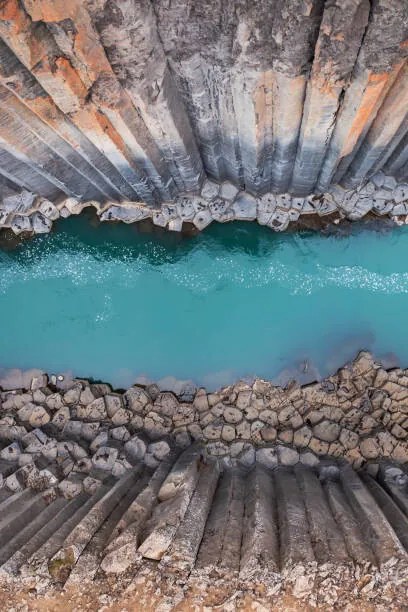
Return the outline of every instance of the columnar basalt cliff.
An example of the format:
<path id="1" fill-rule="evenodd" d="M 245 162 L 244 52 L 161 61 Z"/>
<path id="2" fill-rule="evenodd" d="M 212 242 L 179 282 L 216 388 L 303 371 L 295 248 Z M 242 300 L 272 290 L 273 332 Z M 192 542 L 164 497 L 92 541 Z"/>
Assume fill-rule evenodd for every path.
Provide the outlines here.
<path id="1" fill-rule="evenodd" d="M 408 466 L 407 370 L 385 370 L 364 351 L 331 377 L 304 387 L 292 384 L 284 389 L 258 378 L 251 384 L 243 382 L 209 393 L 190 384 L 179 385 L 177 394 L 152 384 L 133 386 L 124 392 L 114 392 L 109 385 L 35 371 L 11 371 L 0 379 L 0 479 L 0 586 L 39 593 L 62 586 L 79 594 L 83 606 L 85 591 L 108 592 L 109 603 L 132 594 L 123 609 L 134 609 L 134 603 L 166 598 L 169 611 L 183 601 L 188 609 L 231 598 L 240 602 L 248 595 L 269 608 L 290 595 L 300 606 L 335 607 L 340 609 L 358 599 L 359 604 L 402 610 L 407 596 L 408 560 Z"/>
<path id="2" fill-rule="evenodd" d="M 38 371 L 0 371 L 0 609 L 92 609 L 111 604 L 116 609 L 255 609 L 373 609 L 406 610 L 408 592 L 408 369 L 385 369 L 364 351 L 326 380 L 301 386 L 292 380 L 284 389 L 259 378 L 212 391 L 175 381 L 173 389 L 148 382 L 117 391 L 108 384 Z M 173 231 L 203 230 L 213 221 L 252 220 L 278 231 L 381 216 L 396 224 L 408 224 L 408 0 L 0 0 L 0 231 L 23 235 L 50 232 L 54 221 L 93 208 L 101 221 L 144 222 Z"/>
<path id="3" fill-rule="evenodd" d="M 0 172 L 8 189 L 24 189 L 54 201 L 64 196 L 97 201 L 142 201 L 152 207 L 176 200 L 181 193 L 199 193 L 205 176 L 220 182 L 227 180 L 256 196 L 271 192 L 302 196 L 326 192 L 334 183 L 355 188 L 381 169 L 401 182 L 408 176 L 408 87 L 407 54 L 408 6 L 406 0 L 259 0 L 255 2 L 208 0 L 201 2 L 154 0 L 0 0 Z"/>

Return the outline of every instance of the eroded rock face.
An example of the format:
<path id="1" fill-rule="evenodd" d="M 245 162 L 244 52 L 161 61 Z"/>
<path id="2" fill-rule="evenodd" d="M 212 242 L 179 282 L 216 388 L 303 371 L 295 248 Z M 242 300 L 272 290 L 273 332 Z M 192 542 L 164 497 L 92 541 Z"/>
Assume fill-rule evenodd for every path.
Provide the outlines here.
<path id="1" fill-rule="evenodd" d="M 144 202 L 151 206 L 176 200 L 181 193 L 198 193 L 206 176 L 257 196 L 270 192 L 303 196 L 325 193 L 333 183 L 355 188 L 382 168 L 401 182 L 407 177 L 406 101 L 408 92 L 407 33 L 408 6 L 404 0 L 361 0 L 334 3 L 328 0 L 231 2 L 216 0 L 188 3 L 183 0 L 143 0 L 135 3 L 128 0 L 56 0 L 3 0 L 0 9 L 0 158 L 5 190 L 23 188 L 55 204 L 62 197 L 99 202 Z M 31 220 L 37 231 L 46 231 L 50 220 L 73 212 L 69 205 L 56 210 L 46 202 Z M 13 228 L 15 232 L 30 231 L 26 218 L 30 202 L 25 201 L 23 218 L 15 217 Z M 125 207 L 115 213 L 127 221 L 135 220 L 135 213 Z M 197 223 L 204 226 L 207 215 L 197 210 Z M 221 188 L 220 197 L 232 198 L 231 190 Z M 357 214 L 364 214 L 368 205 L 360 201 Z M 246 211 L 236 204 L 236 212 L 245 218 Z M 282 226 L 285 220 L 279 212 L 275 221 Z M 248 215 L 253 219 L 253 206 L 247 202 Z M 171 227 L 178 228 L 179 221 L 171 220 Z M 329 211 L 331 206 L 326 202 L 322 210 Z M 396 199 L 406 197 L 400 189 Z"/>

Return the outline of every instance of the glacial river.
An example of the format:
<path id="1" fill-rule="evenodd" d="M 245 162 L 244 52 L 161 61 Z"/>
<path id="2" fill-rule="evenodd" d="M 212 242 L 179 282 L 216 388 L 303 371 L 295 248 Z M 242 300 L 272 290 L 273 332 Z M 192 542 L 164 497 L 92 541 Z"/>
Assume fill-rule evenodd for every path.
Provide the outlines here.
<path id="1" fill-rule="evenodd" d="M 370 349 L 389 366 L 397 361 L 408 367 L 408 227 L 377 231 L 354 225 L 352 233 L 325 235 L 316 233 L 276 234 L 254 223 L 214 224 L 197 237 L 182 238 L 178 235 L 142 233 L 134 226 L 104 224 L 95 229 L 84 216 L 60 221 L 55 232 L 26 242 L 13 250 L 0 250 L 0 367 L 40 367 L 50 372 L 71 371 L 76 375 L 109 381 L 123 388 L 142 375 L 157 380 L 168 376 L 190 380 L 211 388 L 244 377 L 261 376 L 283 382 L 292 377 L 306 381 L 332 372 L 361 349 Z"/>

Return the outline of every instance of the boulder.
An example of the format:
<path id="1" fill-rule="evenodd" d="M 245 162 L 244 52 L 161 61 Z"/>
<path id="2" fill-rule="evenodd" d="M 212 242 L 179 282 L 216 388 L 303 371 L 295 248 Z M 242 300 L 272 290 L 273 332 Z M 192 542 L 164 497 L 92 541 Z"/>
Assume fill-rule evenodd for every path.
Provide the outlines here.
<path id="1" fill-rule="evenodd" d="M 251 446 L 244 448 L 244 449 L 238 456 L 238 463 L 244 467 L 248 468 L 253 466 L 255 462 L 256 458 L 256 455 L 255 450 L 252 445 Z"/>
<path id="2" fill-rule="evenodd" d="M 118 426 L 126 425 L 132 421 L 133 413 L 129 410 L 125 409 L 124 407 L 120 408 L 115 412 L 111 418 L 111 421 L 113 425 Z"/>
<path id="3" fill-rule="evenodd" d="M 168 229 L 169 231 L 180 232 L 182 231 L 183 221 L 180 217 L 175 219 L 171 219 L 168 224 Z"/>
<path id="4" fill-rule="evenodd" d="M 305 453 L 300 453 L 299 459 L 302 464 L 307 466 L 310 467 L 314 467 L 318 465 L 319 464 L 319 460 L 313 453 L 309 452 L 303 452 Z"/>
<path id="5" fill-rule="evenodd" d="M 86 405 L 90 404 L 96 399 L 89 386 L 85 386 L 85 388 L 81 391 L 79 400 L 81 404 L 86 406 Z"/>
<path id="6" fill-rule="evenodd" d="M 193 223 L 197 229 L 202 230 L 209 225 L 212 221 L 212 217 L 211 213 L 209 209 L 206 209 L 201 211 L 196 214 L 193 220 Z"/>
<path id="7" fill-rule="evenodd" d="M 229 442 L 235 440 L 236 435 L 236 431 L 234 426 L 232 425 L 225 425 L 222 427 L 222 431 L 221 436 L 224 441 Z"/>
<path id="8" fill-rule="evenodd" d="M 82 420 L 99 421 L 106 419 L 107 415 L 104 398 L 102 397 L 92 401 L 90 404 L 84 406 L 80 405 L 77 408 L 77 417 Z"/>
<path id="9" fill-rule="evenodd" d="M 199 412 L 204 412 L 209 410 L 209 406 L 207 396 L 205 389 L 199 389 L 196 393 L 193 403 L 194 408 Z"/>
<path id="10" fill-rule="evenodd" d="M 289 466 L 296 465 L 299 461 L 299 453 L 294 449 L 283 446 L 277 446 L 277 452 L 278 456 L 280 465 Z"/>
<path id="11" fill-rule="evenodd" d="M 30 218 L 31 222 L 33 231 L 37 234 L 50 232 L 52 225 L 52 221 L 39 212 L 34 212 Z"/>
<path id="12" fill-rule="evenodd" d="M 313 428 L 313 435 L 320 440 L 327 442 L 332 442 L 338 439 L 340 431 L 340 426 L 338 423 L 326 420 L 324 420 L 317 424 Z"/>
<path id="13" fill-rule="evenodd" d="M 123 406 L 122 396 L 118 394 L 106 394 L 105 397 L 105 405 L 107 414 L 109 418 L 112 418 L 117 411 Z"/>
<path id="14" fill-rule="evenodd" d="M 223 410 L 223 417 L 226 422 L 231 424 L 235 424 L 239 423 L 242 419 L 242 411 L 238 409 L 231 406 L 225 406 Z"/>
<path id="15" fill-rule="evenodd" d="M 95 467 L 107 471 L 112 471 L 113 467 L 118 456 L 118 450 L 115 448 L 104 446 L 99 448 L 93 456 L 92 461 Z"/>
<path id="16" fill-rule="evenodd" d="M 148 453 L 153 455 L 157 460 L 161 461 L 168 455 L 170 451 L 170 447 L 168 443 L 164 440 L 160 441 L 157 441 L 150 444 L 147 449 Z"/>
<path id="17" fill-rule="evenodd" d="M 19 457 L 21 454 L 21 448 L 19 443 L 17 442 L 13 442 L 13 443 L 7 446 L 0 451 L 0 458 L 4 460 L 11 461 L 17 461 Z"/>
<path id="18" fill-rule="evenodd" d="M 307 447 L 309 443 L 312 436 L 312 432 L 310 428 L 306 426 L 304 426 L 294 432 L 294 445 L 297 447 Z"/>
<path id="19" fill-rule="evenodd" d="M 224 199 L 230 201 L 234 199 L 238 192 L 239 191 L 237 187 L 230 182 L 229 181 L 225 181 L 221 183 L 221 184 L 219 192 L 219 196 Z"/>
<path id="20" fill-rule="evenodd" d="M 126 427 L 122 426 L 121 426 L 110 429 L 110 434 L 112 438 L 112 439 L 124 442 L 128 441 L 130 438 L 130 434 Z"/>
<path id="21" fill-rule="evenodd" d="M 263 428 L 260 433 L 262 438 L 265 442 L 272 442 L 276 440 L 277 436 L 277 432 L 276 428 L 269 426 Z"/>
<path id="22" fill-rule="evenodd" d="M 218 194 L 220 190 L 220 185 L 216 182 L 209 179 L 206 179 L 203 183 L 201 190 L 201 196 L 207 200 L 211 200 L 215 198 Z"/>
<path id="23" fill-rule="evenodd" d="M 276 447 L 270 447 L 268 448 L 261 448 L 256 451 L 256 461 L 262 465 L 268 468 L 273 468 L 277 467 L 278 463 L 278 459 Z"/>
<path id="24" fill-rule="evenodd" d="M 232 205 L 236 220 L 244 220 L 251 221 L 256 219 L 257 215 L 257 202 L 256 198 L 245 192 L 240 192 L 237 196 Z"/>
<path id="25" fill-rule="evenodd" d="M 178 400 L 174 394 L 170 392 L 161 392 L 157 397 L 154 403 L 155 408 L 157 412 L 165 416 L 172 417 L 174 416 L 179 406 Z"/>
<path id="26" fill-rule="evenodd" d="M 145 441 L 139 436 L 135 435 L 130 440 L 125 443 L 124 448 L 126 453 L 129 457 L 135 461 L 141 461 L 145 455 L 147 450 L 147 445 Z"/>
<path id="27" fill-rule="evenodd" d="M 408 201 L 408 184 L 406 183 L 401 183 L 394 188 L 392 195 L 393 199 L 396 203 L 397 204 L 399 204 L 405 201 Z"/>
<path id="28" fill-rule="evenodd" d="M 18 235 L 23 232 L 28 232 L 32 230 L 32 225 L 30 217 L 23 216 L 19 215 L 15 215 L 11 223 L 11 228 L 14 234 Z"/>
<path id="29" fill-rule="evenodd" d="M 211 423 L 204 428 L 203 433 L 204 438 L 208 439 L 209 440 L 216 440 L 220 439 L 222 432 L 223 426 L 222 424 L 218 422 L 213 422 L 215 423 Z"/>
<path id="30" fill-rule="evenodd" d="M 60 214 L 58 208 L 50 201 L 45 198 L 40 198 L 39 205 L 39 210 L 43 216 L 53 221 L 59 218 Z"/>
<path id="31" fill-rule="evenodd" d="M 350 450 L 357 447 L 359 440 L 359 436 L 354 432 L 346 428 L 342 428 L 340 433 L 339 440 L 346 450 Z"/>
<path id="32" fill-rule="evenodd" d="M 126 406 L 134 413 L 142 414 L 145 407 L 150 403 L 151 399 L 147 393 L 140 387 L 134 386 L 127 390 L 124 395 L 123 398 Z"/>
<path id="33" fill-rule="evenodd" d="M 267 410 L 262 410 L 259 414 L 259 418 L 264 422 L 271 426 L 276 427 L 278 426 L 278 417 L 276 412 L 272 410 L 266 409 Z"/>
<path id="34" fill-rule="evenodd" d="M 314 437 L 312 437 L 309 443 L 309 447 L 315 454 L 320 456 L 322 455 L 326 455 L 328 452 L 329 448 L 329 444 L 326 442 L 321 440 Z"/>
<path id="35" fill-rule="evenodd" d="M 176 205 L 177 209 L 178 217 L 181 222 L 181 225 L 179 231 L 181 231 L 182 223 L 184 221 L 192 221 L 196 213 L 196 211 L 192 201 L 190 198 L 182 198 L 177 201 Z M 170 226 L 171 221 L 169 223 L 169 230 Z"/>
<path id="36" fill-rule="evenodd" d="M 380 448 L 376 439 L 374 438 L 366 438 L 360 442 L 359 448 L 362 456 L 366 459 L 373 459 L 377 458 L 380 454 Z"/>

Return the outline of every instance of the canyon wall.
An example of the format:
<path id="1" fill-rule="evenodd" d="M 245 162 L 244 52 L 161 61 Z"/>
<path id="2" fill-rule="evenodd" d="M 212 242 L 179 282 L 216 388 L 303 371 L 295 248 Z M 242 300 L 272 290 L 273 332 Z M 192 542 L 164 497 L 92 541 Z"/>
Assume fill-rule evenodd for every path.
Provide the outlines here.
<path id="1" fill-rule="evenodd" d="M 205 177 L 231 183 L 256 195 L 287 192 L 297 196 L 323 192 L 336 183 L 353 189 L 380 170 L 402 182 L 408 173 L 408 4 L 406 0 L 236 0 L 171 0 L 0 0 L 0 171 L 2 188 L 29 191 L 54 201 L 63 196 L 98 201 L 142 201 L 153 207 L 176 199 L 179 193 L 198 193 Z"/>

